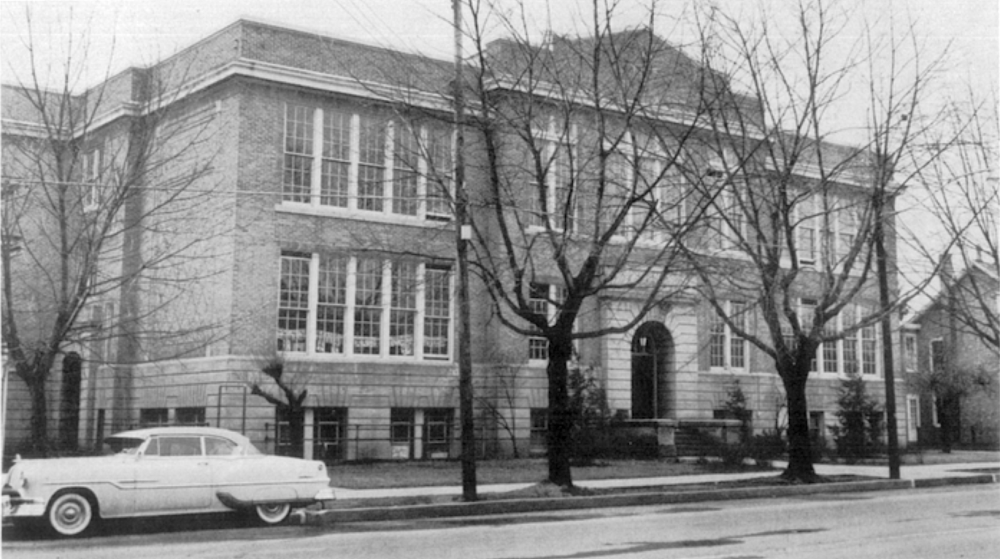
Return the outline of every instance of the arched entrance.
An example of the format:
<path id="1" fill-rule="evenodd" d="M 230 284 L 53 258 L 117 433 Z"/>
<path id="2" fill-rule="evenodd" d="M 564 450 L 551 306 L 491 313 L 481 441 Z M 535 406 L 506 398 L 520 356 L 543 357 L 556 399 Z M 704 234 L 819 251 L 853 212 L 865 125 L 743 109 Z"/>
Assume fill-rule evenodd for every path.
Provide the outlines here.
<path id="1" fill-rule="evenodd" d="M 663 324 L 656 322 L 649 322 L 642 325 L 637 329 L 632 342 L 631 376 L 632 406 L 631 414 L 633 419 L 655 419 L 664 417 L 667 411 L 666 392 L 666 380 L 669 370 L 673 346 L 672 340 L 669 332 Z"/>

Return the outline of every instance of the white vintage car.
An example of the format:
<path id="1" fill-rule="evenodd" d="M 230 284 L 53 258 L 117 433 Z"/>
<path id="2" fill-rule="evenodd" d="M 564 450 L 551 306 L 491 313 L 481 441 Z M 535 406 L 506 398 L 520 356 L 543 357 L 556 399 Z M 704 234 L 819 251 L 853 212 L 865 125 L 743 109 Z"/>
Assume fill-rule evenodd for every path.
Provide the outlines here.
<path id="1" fill-rule="evenodd" d="M 121 432 L 105 440 L 117 453 L 109 456 L 31 460 L 17 460 L 7 474 L 3 488 L 3 516 L 14 520 L 43 517 L 56 535 L 75 536 L 84 533 L 99 519 L 126 517 L 254 510 L 262 522 L 270 524 L 280 523 L 287 518 L 292 508 L 334 498 L 326 468 L 322 462 L 261 454 L 243 435 L 226 430 L 201 427 L 160 427 Z"/>

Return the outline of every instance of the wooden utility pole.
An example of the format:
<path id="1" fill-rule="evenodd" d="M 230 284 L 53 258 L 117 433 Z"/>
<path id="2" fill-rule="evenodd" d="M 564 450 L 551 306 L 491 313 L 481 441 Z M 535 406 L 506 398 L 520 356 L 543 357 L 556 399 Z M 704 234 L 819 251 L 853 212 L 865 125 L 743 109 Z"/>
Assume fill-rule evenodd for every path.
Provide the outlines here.
<path id="1" fill-rule="evenodd" d="M 887 206 L 887 196 L 886 189 L 890 179 L 884 173 L 892 172 L 880 165 L 880 179 L 876 187 L 875 199 L 874 234 L 880 302 L 881 309 L 884 314 L 881 323 L 881 332 L 883 351 L 883 363 L 886 399 L 887 450 L 889 462 L 889 479 L 900 479 L 900 461 L 897 430 L 892 332 L 891 325 L 891 314 L 887 312 L 890 306 L 888 258 L 885 242 L 885 223 L 888 218 L 886 210 Z"/>
<path id="2" fill-rule="evenodd" d="M 468 256 L 468 243 L 471 238 L 471 228 L 468 222 L 468 200 L 465 188 L 464 141 L 463 125 L 464 117 L 464 88 L 462 58 L 462 17 L 460 0 L 452 0 L 454 24 L 455 58 L 455 74 L 453 100 L 455 133 L 454 208 L 458 267 L 458 345 L 461 430 L 461 454 L 463 501 L 477 501 L 475 453 L 475 443 L 472 375 Z"/>

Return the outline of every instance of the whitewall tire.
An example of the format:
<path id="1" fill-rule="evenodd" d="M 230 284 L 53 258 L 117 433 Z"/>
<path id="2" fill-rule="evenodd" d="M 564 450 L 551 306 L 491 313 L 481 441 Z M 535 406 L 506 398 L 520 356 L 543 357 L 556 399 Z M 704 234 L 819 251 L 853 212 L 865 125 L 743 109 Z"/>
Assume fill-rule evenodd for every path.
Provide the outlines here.
<path id="1" fill-rule="evenodd" d="M 291 511 L 291 505 L 288 503 L 277 503 L 275 504 L 267 504 L 257 505 L 255 508 L 258 518 L 265 524 L 278 524 L 287 519 Z"/>
<path id="2" fill-rule="evenodd" d="M 46 515 L 47 522 L 52 531 L 61 536 L 71 537 L 80 535 L 87 531 L 94 523 L 95 516 L 95 509 L 89 498 L 81 493 L 73 492 L 66 492 L 56 496 L 49 505 Z"/>

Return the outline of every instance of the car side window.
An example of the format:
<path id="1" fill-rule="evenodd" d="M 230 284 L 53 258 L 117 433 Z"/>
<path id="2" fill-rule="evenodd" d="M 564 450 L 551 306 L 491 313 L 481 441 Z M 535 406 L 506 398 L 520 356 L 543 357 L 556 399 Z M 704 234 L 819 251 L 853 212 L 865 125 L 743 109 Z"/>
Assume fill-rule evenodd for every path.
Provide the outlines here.
<path id="1" fill-rule="evenodd" d="M 173 436 L 169 437 L 159 437 L 159 456 L 168 456 L 172 457 L 187 456 L 198 456 L 202 454 L 200 437 L 190 437 Z"/>
<path id="2" fill-rule="evenodd" d="M 237 453 L 239 447 L 234 442 L 227 439 L 215 437 L 206 437 L 205 440 L 206 453 L 210 456 L 229 456 Z"/>
<path id="3" fill-rule="evenodd" d="M 147 445 L 143 453 L 146 456 L 160 456 L 159 447 L 159 438 L 152 438 Z"/>

